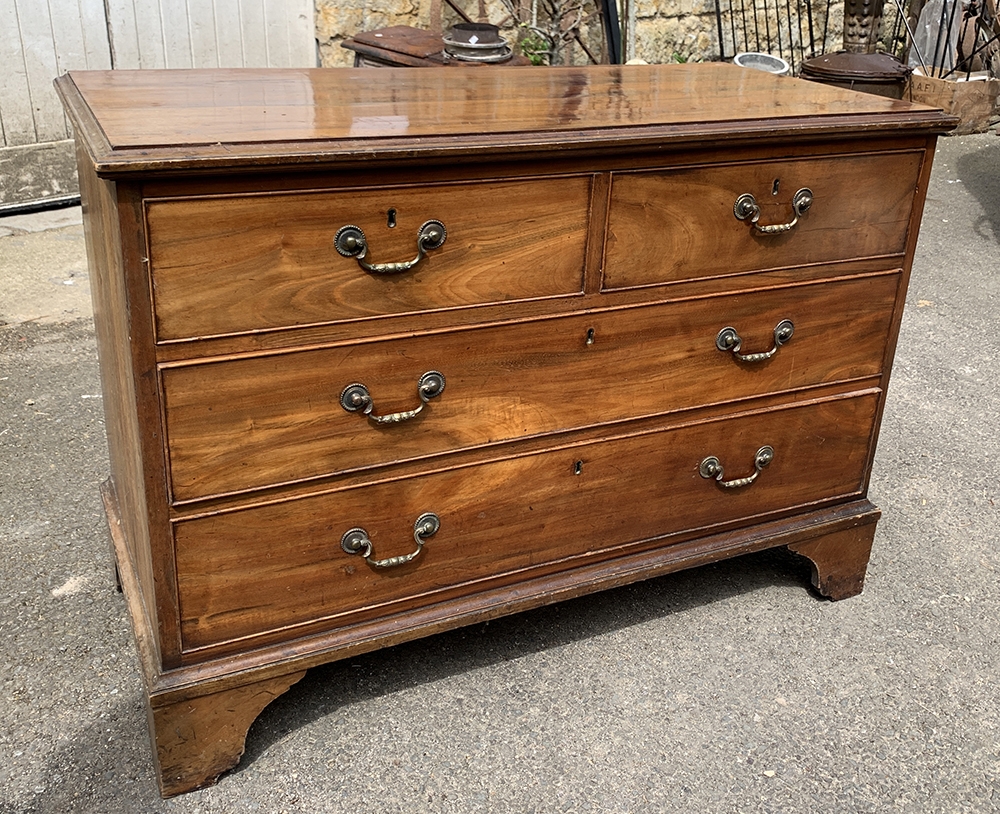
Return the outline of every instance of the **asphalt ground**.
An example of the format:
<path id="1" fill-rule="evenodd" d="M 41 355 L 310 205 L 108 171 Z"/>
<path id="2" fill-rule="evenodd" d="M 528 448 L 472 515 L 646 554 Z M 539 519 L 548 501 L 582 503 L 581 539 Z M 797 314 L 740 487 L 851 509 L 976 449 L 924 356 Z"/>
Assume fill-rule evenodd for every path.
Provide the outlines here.
<path id="1" fill-rule="evenodd" d="M 740 812 L 990 812 L 1000 810 L 1000 675 L 997 422 L 1000 369 L 1000 138 L 988 134 L 943 139 L 939 146 L 869 495 L 883 513 L 863 595 L 835 604 L 808 590 L 808 564 L 783 552 L 768 552 L 664 577 L 315 669 L 263 713 L 250 730 L 243 763 L 214 787 L 162 802 L 153 778 L 137 661 L 124 602 L 114 590 L 98 485 L 107 475 L 105 435 L 79 209 L 0 219 L 0 601 L 0 812 L 145 812 Z"/>

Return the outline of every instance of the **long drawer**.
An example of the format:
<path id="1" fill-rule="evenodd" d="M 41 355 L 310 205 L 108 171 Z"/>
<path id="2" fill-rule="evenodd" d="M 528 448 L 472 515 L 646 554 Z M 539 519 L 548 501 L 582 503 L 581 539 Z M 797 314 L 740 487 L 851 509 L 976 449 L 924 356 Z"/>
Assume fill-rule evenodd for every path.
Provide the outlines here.
<path id="1" fill-rule="evenodd" d="M 145 203 L 158 341 L 240 333 L 436 309 L 575 294 L 581 292 L 589 215 L 590 176 L 467 184 L 151 200 Z M 340 255 L 333 242 L 343 226 L 360 227 L 368 247 L 365 262 L 378 265 L 414 260 L 421 226 L 434 219 L 445 226 L 445 241 L 406 273 L 364 272 L 354 257 Z"/>
<path id="2" fill-rule="evenodd" d="M 181 502 L 328 475 L 504 441 L 610 423 L 807 386 L 879 375 L 900 275 L 891 274 L 526 322 L 325 348 L 165 367 L 162 374 L 173 500 Z M 775 350 L 775 329 L 787 320 L 794 326 L 792 337 L 767 360 L 741 361 L 716 345 L 722 328 L 734 328 L 743 356 Z M 378 425 L 360 410 L 349 412 L 340 402 L 343 390 L 356 382 L 366 386 L 374 416 L 422 411 L 407 420 Z M 431 370 L 444 374 L 445 389 L 422 404 L 417 381 Z"/>
<path id="3" fill-rule="evenodd" d="M 570 568 L 678 531 L 714 528 L 861 492 L 879 393 L 870 392 L 548 451 L 176 522 L 174 534 L 183 644 L 187 652 L 279 631 L 285 639 L 318 626 L 339 626 L 552 570 Z M 424 513 L 435 513 L 441 525 L 410 563 L 374 568 L 359 554 L 348 554 L 341 545 L 343 534 L 357 527 L 366 533 L 374 560 L 403 557 L 417 550 L 413 525 Z M 723 483 L 758 475 L 753 483 L 729 488 L 702 473 L 706 457 L 718 459 Z M 767 465 L 757 466 L 758 451 L 770 445 L 774 456 Z"/>
<path id="4" fill-rule="evenodd" d="M 913 199 L 923 155 L 920 151 L 889 154 L 853 155 L 613 174 L 603 287 L 607 290 L 673 282 L 691 278 L 723 276 L 759 270 L 900 254 L 904 251 Z M 810 190 L 811 204 L 788 230 L 764 234 L 757 228 L 790 225 L 795 217 L 793 203 L 799 190 Z M 744 195 L 752 195 L 760 213 L 755 227 L 752 215 L 742 220 L 736 216 L 736 202 Z"/>

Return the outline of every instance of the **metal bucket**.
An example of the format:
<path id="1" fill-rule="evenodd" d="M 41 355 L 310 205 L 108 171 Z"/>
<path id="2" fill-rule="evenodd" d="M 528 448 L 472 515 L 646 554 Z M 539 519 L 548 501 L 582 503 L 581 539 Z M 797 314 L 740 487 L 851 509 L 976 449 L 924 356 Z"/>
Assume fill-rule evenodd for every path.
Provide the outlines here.
<path id="1" fill-rule="evenodd" d="M 834 54 L 823 55 L 804 61 L 800 73 L 801 78 L 838 87 L 859 91 L 890 98 L 901 99 L 911 70 L 900 61 L 891 55 L 880 53 L 869 54 L 845 52 L 839 52 Z"/>
<path id="2" fill-rule="evenodd" d="M 455 59 L 462 61 L 486 63 L 494 63 L 508 61 L 512 56 L 512 51 L 501 35 L 497 26 L 486 24 L 468 23 L 455 25 L 443 39 L 446 53 Z"/>

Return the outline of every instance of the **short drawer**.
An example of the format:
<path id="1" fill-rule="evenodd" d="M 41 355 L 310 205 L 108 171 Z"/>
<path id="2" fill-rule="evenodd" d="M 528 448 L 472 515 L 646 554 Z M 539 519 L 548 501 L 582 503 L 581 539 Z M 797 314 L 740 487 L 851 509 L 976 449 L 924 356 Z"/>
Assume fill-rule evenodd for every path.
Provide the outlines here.
<path id="1" fill-rule="evenodd" d="M 148 200 L 146 214 L 158 341 L 233 334 L 386 315 L 573 294 L 581 292 L 588 225 L 590 176 L 489 183 Z M 368 247 L 366 262 L 381 265 L 413 260 L 417 255 L 417 237 L 424 222 L 437 219 L 445 226 L 445 241 L 407 272 L 377 273 L 364 271 L 353 257 L 339 255 L 333 240 L 342 226 L 360 227 Z"/>
<path id="2" fill-rule="evenodd" d="M 723 276 L 753 271 L 899 254 L 904 252 L 911 210 L 923 153 L 856 155 L 613 174 L 603 285 L 606 290 L 661 284 L 694 278 Z M 736 217 L 735 204 L 744 194 L 752 195 L 759 209 L 758 226 L 780 226 L 794 221 L 793 200 L 802 189 L 811 190 L 812 203 L 791 229 L 764 234 L 750 222 Z"/>
<path id="3" fill-rule="evenodd" d="M 534 321 L 332 347 L 166 367 L 161 371 L 173 496 L 178 502 L 291 482 L 533 436 L 612 423 L 797 388 L 876 376 L 881 372 L 899 279 L 897 272 L 877 276 Z M 379 424 L 341 405 L 342 391 L 354 383 L 366 386 L 376 416 L 406 414 L 420 407 L 418 415 Z M 738 335 L 741 356 L 774 352 L 770 358 L 742 361 L 716 344 L 724 327 Z M 445 390 L 422 403 L 417 382 L 431 370 L 444 374 Z M 794 328 L 791 339 L 778 347 L 774 331 L 787 320 Z"/>
<path id="4" fill-rule="evenodd" d="M 183 648 L 187 651 L 262 636 L 290 639 L 318 628 L 333 628 L 551 572 L 612 557 L 656 538 L 688 530 L 708 530 L 834 499 L 861 493 L 879 396 L 875 390 L 852 396 L 623 437 L 176 522 L 174 533 Z M 424 513 L 435 513 L 441 525 L 409 563 L 377 568 L 341 547 L 344 534 L 353 528 L 363 529 L 375 560 L 404 557 L 417 551 L 413 525 Z M 757 476 L 747 485 L 728 487 L 702 475 L 706 457 L 720 461 L 723 483 Z M 774 457 L 763 467 L 754 462 L 762 448 L 772 447 Z"/>

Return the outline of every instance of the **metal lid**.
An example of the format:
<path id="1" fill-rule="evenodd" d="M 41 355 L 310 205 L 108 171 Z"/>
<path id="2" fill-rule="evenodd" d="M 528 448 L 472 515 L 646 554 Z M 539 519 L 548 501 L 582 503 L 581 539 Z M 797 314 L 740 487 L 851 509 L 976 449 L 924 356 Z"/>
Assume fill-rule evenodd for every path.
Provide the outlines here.
<path id="1" fill-rule="evenodd" d="M 498 26 L 482 23 L 461 23 L 450 27 L 450 39 L 457 43 L 468 44 L 499 44 L 506 45 L 505 41 L 501 36 Z"/>
<path id="2" fill-rule="evenodd" d="M 857 53 L 841 51 L 836 53 L 817 56 L 803 62 L 801 68 L 801 76 L 809 78 L 849 80 L 857 82 L 866 82 L 903 81 L 912 70 L 894 56 L 882 53 Z"/>
<path id="3" fill-rule="evenodd" d="M 506 41 L 500 34 L 498 27 L 488 24 L 470 24 L 458 24 L 452 27 L 449 34 L 443 38 L 445 50 L 449 56 L 461 61 L 488 63 L 504 62 L 512 58 L 513 54 Z"/>

